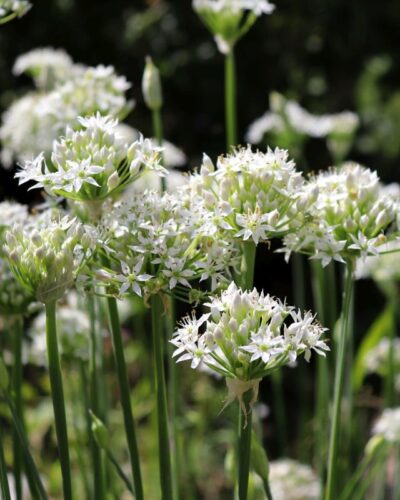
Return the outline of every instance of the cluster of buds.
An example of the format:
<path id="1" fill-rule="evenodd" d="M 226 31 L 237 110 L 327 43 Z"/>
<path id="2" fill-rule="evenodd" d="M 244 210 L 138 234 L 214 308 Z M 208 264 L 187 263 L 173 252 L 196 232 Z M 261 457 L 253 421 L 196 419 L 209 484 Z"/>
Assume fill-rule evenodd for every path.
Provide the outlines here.
<path id="1" fill-rule="evenodd" d="M 213 34 L 218 48 L 221 53 L 226 54 L 230 52 L 238 41 L 246 34 L 253 25 L 258 17 L 263 14 L 271 14 L 275 7 L 267 0 L 193 0 L 193 7 L 211 33 Z"/>
<path id="2" fill-rule="evenodd" d="M 320 259 L 324 267 L 333 259 L 342 262 L 351 261 L 371 255 L 378 255 L 378 247 L 387 241 L 385 231 L 395 222 L 396 214 L 396 205 L 393 199 L 385 195 L 376 173 L 357 164 L 349 163 L 341 167 L 332 169 L 327 172 L 323 172 L 312 178 L 305 188 L 306 193 L 310 191 L 318 195 L 316 200 L 309 210 L 310 218 L 308 222 L 296 232 L 287 235 L 284 239 L 284 250 L 288 259 L 292 251 L 302 252 L 315 259 Z"/>
<path id="3" fill-rule="evenodd" d="M 196 212 L 192 211 L 184 198 L 171 194 L 161 195 L 155 192 L 135 193 L 129 202 L 118 202 L 111 211 L 106 210 L 101 226 L 106 229 L 105 248 L 112 263 L 112 269 L 106 268 L 96 274 L 104 283 L 109 293 L 119 296 L 134 294 L 147 297 L 158 292 L 171 293 L 185 299 L 193 281 L 209 281 L 213 289 L 230 278 L 229 269 L 237 263 L 237 257 L 234 250 L 228 243 L 222 240 L 204 237 L 198 230 L 201 223 Z"/>
<path id="4" fill-rule="evenodd" d="M 288 159 L 288 152 L 277 148 L 274 150 L 268 149 L 266 153 L 252 151 L 250 147 L 238 149 L 231 154 L 219 157 L 216 170 L 210 159 L 205 155 L 200 173 L 191 177 L 189 188 L 193 199 L 204 207 L 204 232 L 212 234 L 223 231 L 227 237 L 242 240 L 252 239 L 255 244 L 279 237 L 303 224 L 308 208 L 315 200 L 310 193 L 305 194 L 301 189 L 304 183 L 303 175 L 296 170 L 294 162 Z"/>
<path id="5" fill-rule="evenodd" d="M 15 277 L 11 270 L 7 260 L 0 258 L 0 314 L 4 316 L 23 315 L 27 313 L 34 301 L 34 297 L 27 291 Z"/>
<path id="6" fill-rule="evenodd" d="M 89 116 L 99 112 L 104 116 L 108 115 L 114 118 L 125 116 L 133 106 L 132 102 L 127 101 L 125 93 L 131 86 L 123 76 L 118 76 L 112 66 L 87 67 L 73 63 L 65 52 L 48 49 L 37 49 L 19 57 L 14 66 L 14 73 L 27 72 L 33 76 L 38 89 L 16 100 L 5 113 L 0 131 L 0 137 L 3 145 L 2 160 L 6 166 L 11 165 L 14 159 L 21 161 L 30 160 L 43 151 L 46 157 L 50 156 L 53 141 L 65 132 L 66 127 L 77 129 L 81 128 L 76 116 Z"/>
<path id="7" fill-rule="evenodd" d="M 269 467 L 269 479 L 271 486 L 271 492 L 275 500 L 319 500 L 321 497 L 321 485 L 318 476 L 310 466 L 288 458 L 282 459 L 270 462 Z"/>
<path id="8" fill-rule="evenodd" d="M 310 359 L 312 349 L 323 357 L 329 348 L 321 338 L 326 329 L 320 326 L 310 312 L 304 314 L 269 295 L 259 294 L 256 289 L 249 292 L 243 291 L 232 282 L 226 290 L 206 304 L 210 311 L 199 319 L 188 317 L 183 320 L 180 327 L 175 333 L 171 342 L 177 348 L 172 355 L 179 361 L 191 360 L 191 368 L 197 368 L 203 364 L 213 371 L 226 377 L 229 392 L 228 403 L 237 398 L 243 409 L 243 393 L 253 390 L 253 403 L 256 398 L 260 380 L 272 372 L 287 364 L 293 364 L 300 355 L 304 354 L 306 361 Z"/>
<path id="9" fill-rule="evenodd" d="M 373 428 L 373 436 L 381 439 L 385 442 L 398 445 L 400 444 L 400 408 L 386 408 L 376 422 Z"/>
<path id="10" fill-rule="evenodd" d="M 78 119 L 82 129 L 78 131 L 67 129 L 65 137 L 54 143 L 51 158 L 51 163 L 48 165 L 43 154 L 26 163 L 16 175 L 20 184 L 30 181 L 36 181 L 35 187 L 44 187 L 50 194 L 62 196 L 77 201 L 103 200 L 107 197 L 120 191 L 136 179 L 146 170 L 152 170 L 164 175 L 165 170 L 161 165 L 161 149 L 154 146 L 150 140 L 141 137 L 131 144 L 125 143 L 116 133 L 117 120 L 97 114 L 91 117 Z"/>
<path id="11" fill-rule="evenodd" d="M 31 3 L 26 0 L 1 0 L 0 5 L 0 24 L 3 24 L 17 17 L 21 17 L 27 13 L 31 7 Z"/>
<path id="12" fill-rule="evenodd" d="M 71 287 L 78 271 L 93 250 L 93 236 L 87 229 L 75 220 L 65 217 L 60 220 L 39 220 L 26 225 L 15 224 L 5 235 L 6 244 L 3 249 L 12 271 L 16 277 L 26 290 L 40 302 L 47 303 L 55 301 L 61 298 L 67 289 Z"/>

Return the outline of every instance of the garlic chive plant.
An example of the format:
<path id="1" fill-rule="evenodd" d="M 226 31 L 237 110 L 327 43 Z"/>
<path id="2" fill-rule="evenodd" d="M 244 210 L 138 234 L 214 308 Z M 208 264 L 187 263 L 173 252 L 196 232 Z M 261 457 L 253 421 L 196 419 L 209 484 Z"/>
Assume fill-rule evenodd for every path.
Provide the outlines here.
<path id="1" fill-rule="evenodd" d="M 219 51 L 225 56 L 225 95 L 226 129 L 227 151 L 232 146 L 237 144 L 236 84 L 234 50 L 236 44 L 251 28 L 259 16 L 263 14 L 271 14 L 275 7 L 266 0 L 193 0 L 193 7 L 208 29 L 213 35 Z"/>
<path id="2" fill-rule="evenodd" d="M 243 291 L 232 282 L 220 296 L 213 297 L 206 305 L 210 311 L 198 319 L 194 316 L 185 318 L 171 341 L 176 348 L 174 355 L 178 362 L 187 360 L 191 361 L 191 367 L 195 369 L 204 364 L 212 371 L 225 377 L 228 390 L 227 405 L 236 399 L 241 410 L 241 423 L 239 432 L 238 479 L 240 500 L 247 500 L 247 494 L 250 459 L 252 425 L 248 421 L 252 414 L 252 407 L 257 399 L 259 385 L 262 379 L 285 365 L 293 364 L 302 354 L 308 362 L 313 351 L 324 357 L 329 348 L 322 339 L 325 329 L 316 322 L 314 316 L 309 312 L 304 314 L 279 300 L 263 293 L 259 294 L 256 289 L 249 291 Z"/>
<path id="3" fill-rule="evenodd" d="M 284 248 L 287 260 L 293 251 L 304 253 L 312 259 L 320 260 L 323 267 L 333 259 L 346 265 L 346 273 L 338 351 L 336 361 L 334 395 L 328 466 L 328 479 L 326 493 L 326 500 L 332 500 L 336 494 L 336 477 L 341 419 L 341 406 L 344 387 L 345 367 L 345 354 L 349 339 L 349 326 L 350 306 L 353 288 L 355 265 L 357 259 L 378 254 L 380 246 L 387 241 L 386 233 L 396 220 L 397 206 L 393 199 L 385 195 L 376 173 L 357 164 L 349 163 L 312 177 L 305 187 L 306 192 L 311 191 L 318 194 L 310 212 L 309 222 L 295 232 L 284 236 Z"/>
<path id="4" fill-rule="evenodd" d="M 92 235 L 86 231 L 84 227 L 75 220 L 65 217 L 56 221 L 45 217 L 36 220 L 23 226 L 16 224 L 5 235 L 6 242 L 4 250 L 12 271 L 28 292 L 45 305 L 46 315 L 46 336 L 49 371 L 58 445 L 63 479 L 63 486 L 64 498 L 72 500 L 72 490 L 67 428 L 62 378 L 59 358 L 56 321 L 56 303 L 72 285 L 79 270 L 90 256 L 93 248 Z"/>

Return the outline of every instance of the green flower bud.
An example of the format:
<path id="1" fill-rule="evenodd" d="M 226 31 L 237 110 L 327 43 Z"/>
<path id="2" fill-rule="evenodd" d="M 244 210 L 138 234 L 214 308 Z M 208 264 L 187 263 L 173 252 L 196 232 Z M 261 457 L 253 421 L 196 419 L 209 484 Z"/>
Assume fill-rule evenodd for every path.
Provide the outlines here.
<path id="1" fill-rule="evenodd" d="M 161 81 L 158 68 L 154 64 L 150 56 L 146 56 L 146 63 L 142 81 L 142 90 L 145 102 L 149 109 L 153 110 L 157 110 L 161 108 L 163 104 L 162 91 Z"/>
<path id="2" fill-rule="evenodd" d="M 91 428 L 96 441 L 100 448 L 107 450 L 109 445 L 109 436 L 108 431 L 105 426 L 103 422 L 92 412 L 90 412 L 91 417 L 92 421 Z"/>

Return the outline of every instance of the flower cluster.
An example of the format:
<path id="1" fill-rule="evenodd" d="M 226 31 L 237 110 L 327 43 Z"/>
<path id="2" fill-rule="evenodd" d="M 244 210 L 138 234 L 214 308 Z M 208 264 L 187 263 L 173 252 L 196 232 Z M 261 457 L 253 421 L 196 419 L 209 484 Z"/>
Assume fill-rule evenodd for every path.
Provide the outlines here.
<path id="1" fill-rule="evenodd" d="M 290 131 L 301 136 L 306 136 L 318 138 L 327 137 L 332 139 L 340 135 L 351 137 L 354 133 L 359 123 L 358 116 L 354 113 L 349 111 L 333 114 L 315 115 L 310 113 L 296 102 L 291 100 L 288 100 L 283 96 L 275 92 L 270 95 L 270 102 L 271 110 L 266 113 L 251 124 L 247 132 L 246 138 L 250 143 L 255 144 L 260 143 L 266 133 L 271 132 L 277 135 Z"/>
<path id="2" fill-rule="evenodd" d="M 28 12 L 31 7 L 31 3 L 26 0 L 0 0 L 0 24 L 3 24 L 17 17 L 21 17 Z"/>
<path id="3" fill-rule="evenodd" d="M 213 290 L 230 276 L 229 268 L 237 263 L 237 257 L 230 245 L 222 240 L 204 237 L 198 230 L 200 224 L 199 215 L 188 207 L 185 199 L 177 195 L 169 194 L 161 195 L 155 192 L 134 193 L 130 201 L 116 203 L 112 209 L 107 210 L 101 224 L 106 230 L 105 247 L 112 262 L 112 269 L 106 268 L 96 274 L 101 279 L 109 292 L 119 296 L 134 294 L 146 297 L 159 292 L 171 293 L 185 299 L 193 281 L 202 281 L 209 280 Z"/>
<path id="4" fill-rule="evenodd" d="M 161 149 L 154 146 L 150 140 L 142 137 L 130 145 L 121 140 L 115 131 L 118 121 L 97 114 L 89 118 L 77 118 L 83 129 L 76 131 L 68 128 L 65 137 L 54 143 L 51 158 L 51 164 L 47 164 L 43 154 L 26 163 L 16 175 L 20 184 L 30 181 L 36 181 L 35 187 L 43 187 L 51 194 L 60 195 L 73 200 L 83 201 L 88 200 L 102 200 L 108 196 L 119 191 L 138 178 L 141 173 L 146 170 L 154 170 L 164 176 L 165 169 L 161 165 Z"/>
<path id="5" fill-rule="evenodd" d="M 357 278 L 371 278 L 377 282 L 377 284 L 385 290 L 392 291 L 391 283 L 395 286 L 400 280 L 400 244 L 398 240 L 390 241 L 381 247 L 382 251 L 380 255 L 368 257 L 357 262 L 356 274 Z"/>
<path id="6" fill-rule="evenodd" d="M 217 45 L 220 52 L 225 54 L 230 52 L 238 40 L 244 36 L 254 23 L 259 15 L 266 14 L 271 14 L 275 7 L 267 0 L 193 0 L 193 7 L 203 21 L 206 26 L 214 36 Z"/>
<path id="7" fill-rule="evenodd" d="M 65 217 L 59 220 L 39 219 L 23 225 L 15 224 L 5 235 L 6 243 L 3 248 L 12 272 L 29 293 L 41 302 L 46 303 L 58 300 L 73 283 L 78 270 L 83 264 L 93 249 L 93 236 L 90 231 L 75 220 Z"/>
<path id="8" fill-rule="evenodd" d="M 252 151 L 250 147 L 237 149 L 231 154 L 219 157 L 216 170 L 209 158 L 205 155 L 200 173 L 191 177 L 189 187 L 192 199 L 204 207 L 204 220 L 203 229 L 205 233 L 212 234 L 222 230 L 227 237 L 232 237 L 241 240 L 252 240 L 257 244 L 275 237 L 280 237 L 303 224 L 308 207 L 314 200 L 309 193 L 305 196 L 301 189 L 304 182 L 301 172 L 296 171 L 294 162 L 288 159 L 288 151 L 277 149 L 269 150 L 265 153 Z"/>
<path id="9" fill-rule="evenodd" d="M 13 201 L 4 201 L 0 203 L 0 235 L 4 229 L 11 226 L 16 223 L 23 223 L 28 217 L 28 207 Z"/>
<path id="10" fill-rule="evenodd" d="M 210 313 L 205 314 L 199 319 L 188 317 L 182 321 L 180 328 L 175 332 L 171 342 L 176 348 L 173 355 L 179 361 L 191 360 L 191 368 L 198 368 L 202 363 L 213 371 L 226 377 L 229 391 L 229 402 L 237 398 L 242 406 L 242 394 L 251 389 L 254 393 L 253 403 L 256 397 L 259 381 L 273 371 L 287 364 L 293 364 L 300 355 L 304 354 L 306 361 L 310 359 L 312 349 L 323 357 L 329 348 L 321 338 L 325 329 L 320 326 L 310 312 L 304 314 L 279 300 L 263 293 L 259 294 L 256 289 L 245 293 L 232 282 L 228 288 L 205 305 L 210 309 Z"/>
<path id="11" fill-rule="evenodd" d="M 391 340 L 387 337 L 383 337 L 377 345 L 376 345 L 366 354 L 364 362 L 367 373 L 374 373 L 383 376 L 387 376 L 389 353 L 391 346 Z M 395 385 L 397 390 L 400 391 L 400 375 L 399 371 L 400 365 L 400 338 L 394 338 L 393 342 L 395 373 Z"/>
<path id="12" fill-rule="evenodd" d="M 20 57 L 15 66 L 15 72 L 27 71 L 31 73 L 39 86 L 45 85 L 48 90 L 34 91 L 15 101 L 3 115 L 3 123 L 0 129 L 0 136 L 3 146 L 1 159 L 6 166 L 10 166 L 15 158 L 20 161 L 29 160 L 43 151 L 46 157 L 50 154 L 53 142 L 69 127 L 76 129 L 80 127 L 77 116 L 88 116 L 98 112 L 115 118 L 125 115 L 133 105 L 126 100 L 125 93 L 130 86 L 125 78 L 116 74 L 112 66 L 87 67 L 75 64 L 68 65 L 68 54 L 53 51 L 49 62 L 48 52 L 52 49 L 42 49 Z"/>
<path id="13" fill-rule="evenodd" d="M 320 259 L 324 267 L 333 259 L 342 262 L 377 254 L 379 245 L 386 241 L 385 232 L 395 220 L 396 214 L 396 205 L 394 200 L 384 194 L 378 177 L 376 173 L 357 164 L 349 163 L 339 168 L 335 168 L 312 177 L 309 183 L 305 185 L 304 191 L 317 193 L 317 197 L 309 212 L 310 221 L 295 233 L 288 234 L 284 239 L 284 248 L 287 260 L 293 250 L 304 253 L 315 259 Z"/>
<path id="14" fill-rule="evenodd" d="M 269 479 L 271 486 L 272 495 L 275 500 L 318 500 L 321 496 L 321 488 L 319 478 L 310 466 L 298 462 L 294 460 L 286 458 L 270 462 L 269 467 Z"/>
<path id="15" fill-rule="evenodd" d="M 30 75 L 34 79 L 36 87 L 40 89 L 51 89 L 58 83 L 63 82 L 74 73 L 74 67 L 72 58 L 62 49 L 56 50 L 49 47 L 38 48 L 21 55 L 16 60 L 13 67 L 13 73 L 18 76 L 25 73 Z"/>
<path id="16" fill-rule="evenodd" d="M 89 346 L 90 324 L 87 314 L 82 310 L 79 304 L 82 304 L 82 297 L 79 297 L 75 292 L 70 292 L 63 301 L 57 308 L 57 329 L 61 355 L 66 359 L 71 360 L 87 360 L 89 355 Z M 24 345 L 24 350 L 23 357 L 25 362 L 43 366 L 47 366 L 46 337 L 46 320 L 45 313 L 41 312 L 33 321 L 29 330 L 29 335 L 32 341 Z"/>
<path id="17" fill-rule="evenodd" d="M 382 414 L 376 422 L 373 428 L 373 434 L 382 438 L 389 443 L 398 444 L 400 443 L 400 408 L 386 408 Z"/>

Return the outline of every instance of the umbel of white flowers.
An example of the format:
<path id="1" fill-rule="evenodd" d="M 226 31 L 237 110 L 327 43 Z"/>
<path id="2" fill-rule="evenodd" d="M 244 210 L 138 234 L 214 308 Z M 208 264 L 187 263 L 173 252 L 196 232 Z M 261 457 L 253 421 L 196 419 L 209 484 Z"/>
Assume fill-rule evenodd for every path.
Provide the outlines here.
<path id="1" fill-rule="evenodd" d="M 271 14 L 276 7 L 267 0 L 193 0 L 193 7 L 209 30 L 214 36 L 218 48 L 221 53 L 226 54 L 230 52 L 234 46 L 249 30 L 253 25 L 258 17 L 263 14 Z"/>
<path id="2" fill-rule="evenodd" d="M 131 144 L 126 143 L 116 132 L 117 120 L 97 114 L 88 118 L 77 118 L 83 129 L 76 131 L 68 128 L 64 137 L 54 143 L 51 158 L 51 163 L 46 162 L 43 153 L 31 161 L 26 161 L 15 177 L 19 178 L 19 185 L 32 180 L 37 183 L 30 189 L 44 187 L 50 195 L 59 195 L 72 200 L 81 201 L 103 200 L 107 197 L 120 191 L 146 171 L 153 170 L 163 176 L 166 171 L 161 165 L 161 148 L 156 147 L 149 139 L 145 139 L 141 136 Z"/>
<path id="3" fill-rule="evenodd" d="M 373 428 L 373 435 L 379 437 L 385 441 L 392 444 L 400 444 L 400 408 L 399 407 L 395 408 L 386 408 L 376 422 Z"/>
<path id="4" fill-rule="evenodd" d="M 321 497 L 321 486 L 320 481 L 316 473 L 310 466 L 288 458 L 283 458 L 269 463 L 269 479 L 271 486 L 271 490 L 274 500 L 319 500 Z"/>
<path id="5" fill-rule="evenodd" d="M 64 218 L 60 220 L 40 220 L 35 223 L 22 225 L 16 224 L 5 235 L 6 243 L 4 247 L 4 252 L 8 260 L 11 269 L 15 276 L 31 295 L 44 304 L 60 299 L 68 288 L 72 286 L 77 272 L 89 256 L 93 246 L 92 236 L 88 230 L 74 219 Z"/>
<path id="6" fill-rule="evenodd" d="M 397 203 L 385 193 L 379 181 L 377 173 L 354 163 L 347 163 L 341 167 L 333 168 L 326 172 L 321 172 L 304 185 L 305 192 L 310 191 L 318 194 L 315 202 L 309 209 L 309 217 L 305 224 L 295 232 L 286 235 L 284 239 L 284 250 L 288 259 L 292 251 L 304 253 L 312 258 L 321 260 L 323 266 L 327 265 L 332 259 L 343 262 L 378 254 L 378 247 L 387 241 L 386 233 L 390 226 L 396 221 Z"/>
<path id="7" fill-rule="evenodd" d="M 305 360 L 309 360 L 313 350 L 324 357 L 329 348 L 321 338 L 326 329 L 317 323 L 311 311 L 304 314 L 292 307 L 269 295 L 259 294 L 256 289 L 249 291 L 243 291 L 232 282 L 228 289 L 205 304 L 211 311 L 200 318 L 188 317 L 183 320 L 180 327 L 175 333 L 171 342 L 176 348 L 173 355 L 179 361 L 191 360 L 191 368 L 197 368 L 203 364 L 213 371 L 225 377 L 229 392 L 227 404 L 237 398 L 242 409 L 246 413 L 242 395 L 249 390 L 253 391 L 252 405 L 257 397 L 259 383 L 262 378 L 285 365 L 294 363 L 299 356 L 304 354 Z"/>
<path id="8" fill-rule="evenodd" d="M 162 195 L 156 192 L 146 191 L 142 193 L 132 193 L 131 200 L 124 202 L 118 202 L 105 210 L 101 225 L 105 232 L 105 251 L 109 253 L 112 268 L 104 268 L 99 272 L 94 272 L 96 278 L 100 280 L 109 293 L 119 297 L 132 294 L 147 297 L 158 292 L 187 296 L 194 282 L 209 280 L 213 290 L 222 283 L 226 283 L 231 280 L 230 269 L 239 263 L 235 248 L 223 239 L 204 235 L 201 231 L 203 216 L 202 210 L 196 210 L 183 195 L 166 194 Z"/>
<path id="9" fill-rule="evenodd" d="M 284 236 L 287 232 L 303 225 L 309 207 L 315 200 L 316 193 L 301 190 L 304 182 L 301 172 L 296 171 L 294 162 L 288 158 L 288 152 L 278 148 L 274 150 L 268 149 L 266 153 L 254 151 L 249 147 L 236 149 L 232 154 L 218 157 L 216 169 L 209 157 L 205 155 L 199 174 L 190 177 L 189 187 L 191 198 L 204 208 L 204 232 L 212 234 L 223 231 L 225 237 L 234 238 L 239 241 L 253 240 L 255 244 L 274 238 Z"/>

